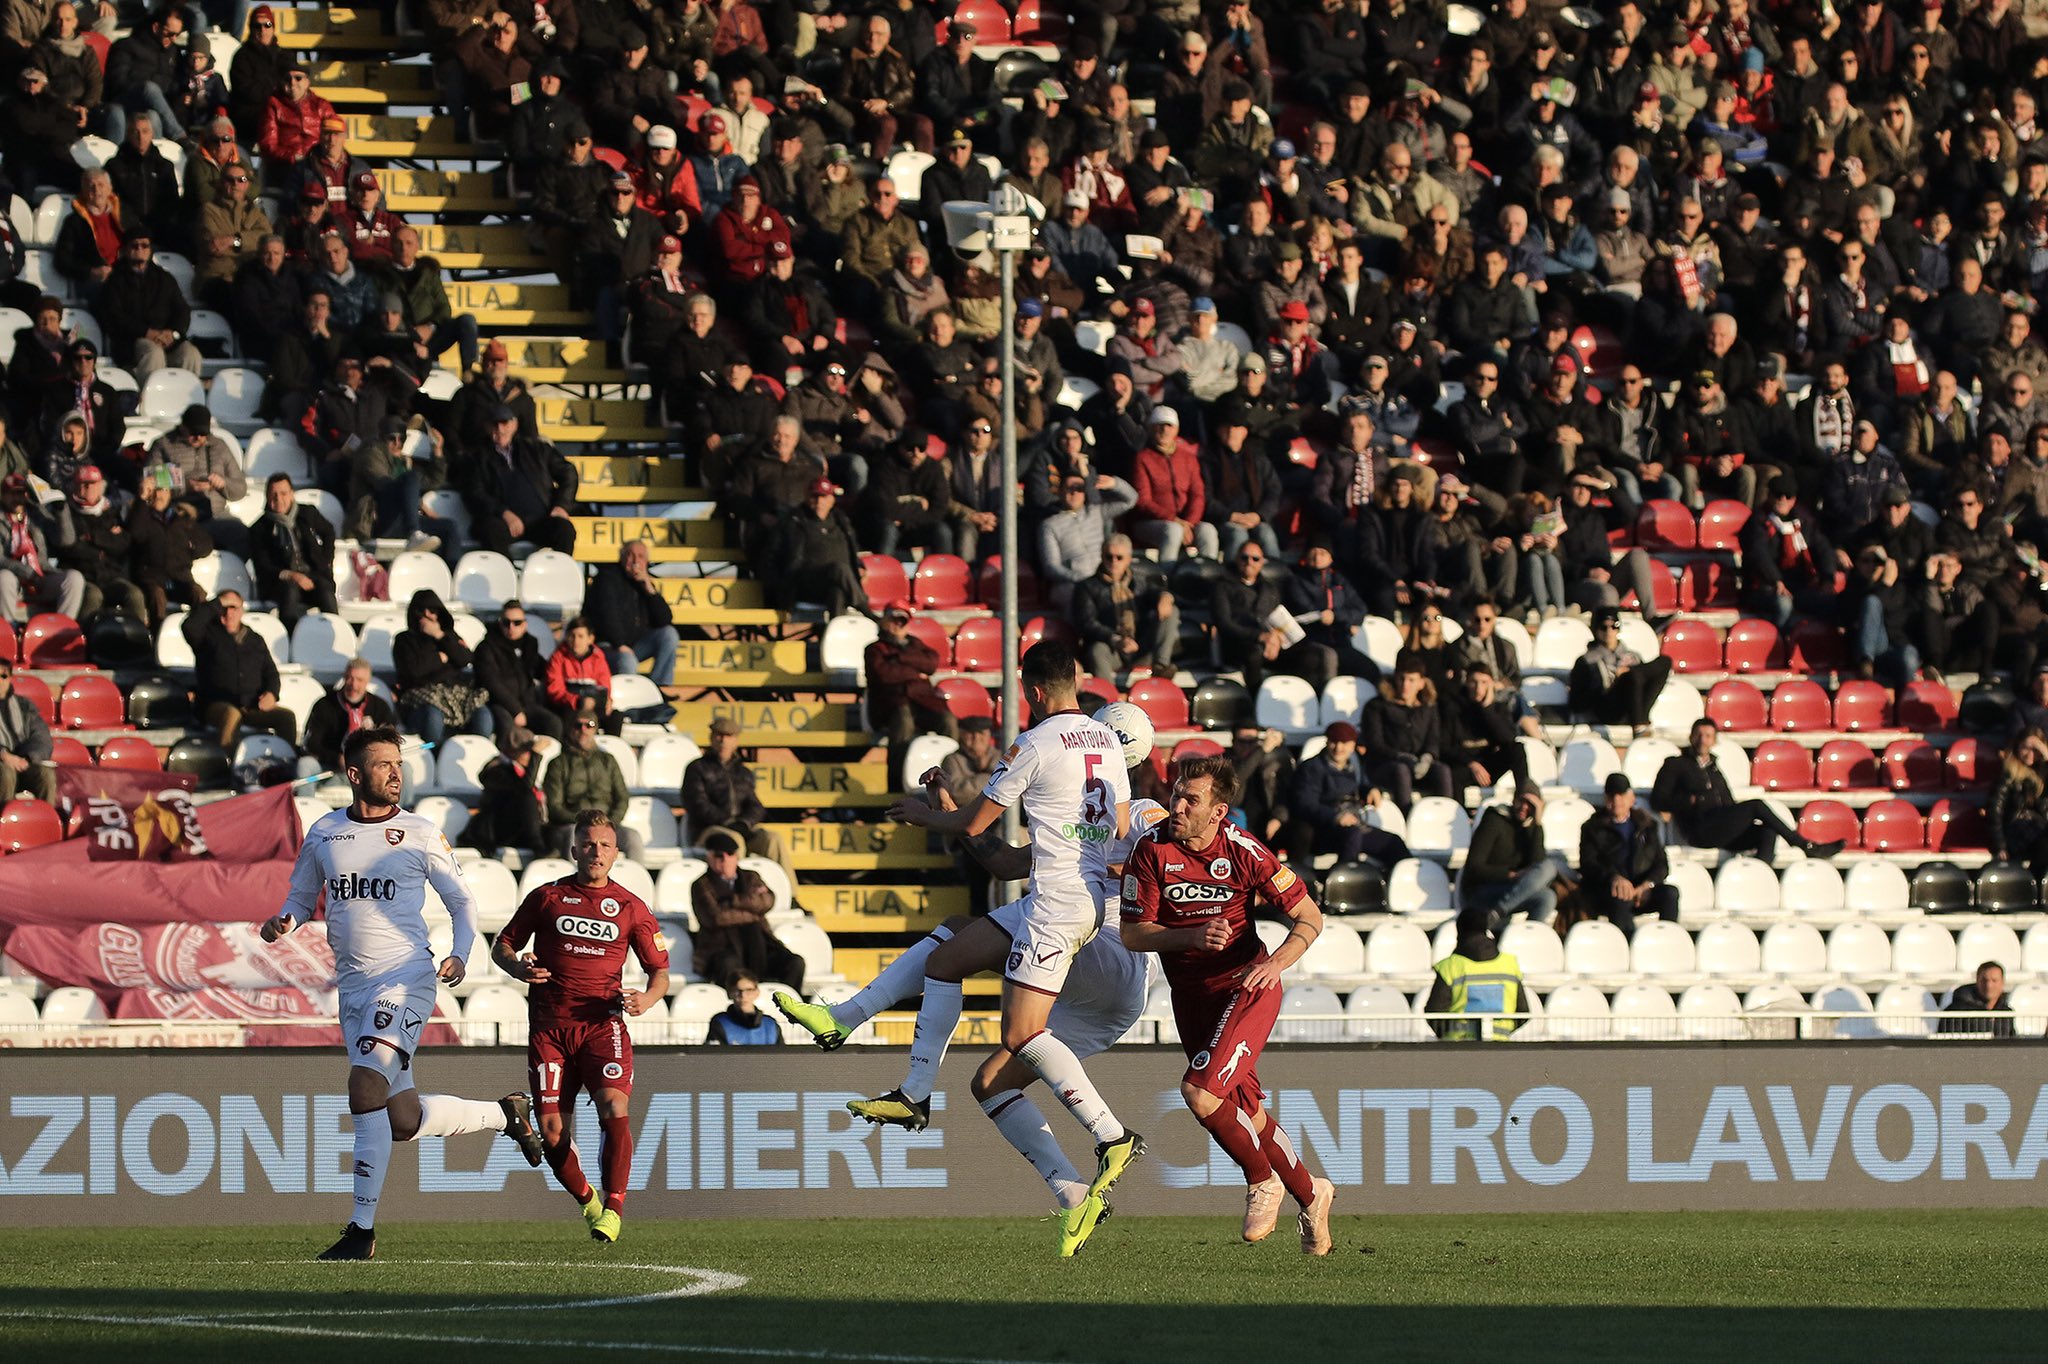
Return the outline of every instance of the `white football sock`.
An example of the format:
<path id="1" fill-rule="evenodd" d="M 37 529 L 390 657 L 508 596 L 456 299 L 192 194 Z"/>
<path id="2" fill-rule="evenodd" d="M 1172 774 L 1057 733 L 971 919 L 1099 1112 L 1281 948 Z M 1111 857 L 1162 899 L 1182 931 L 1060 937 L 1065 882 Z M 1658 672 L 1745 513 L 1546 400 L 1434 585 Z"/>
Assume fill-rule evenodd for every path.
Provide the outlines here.
<path id="1" fill-rule="evenodd" d="M 374 1112 L 351 1114 L 354 1133 L 353 1159 L 355 1211 L 352 1222 L 365 1230 L 372 1229 L 390 1161 L 393 1145 L 393 1135 L 387 1110 L 379 1109 Z"/>
<path id="2" fill-rule="evenodd" d="M 922 1006 L 919 1011 L 905 1079 L 900 1088 L 907 1098 L 917 1101 L 928 1099 L 936 1082 L 936 1075 L 962 1011 L 964 991 L 961 982 L 940 981 L 927 977 L 924 982 Z"/>
<path id="3" fill-rule="evenodd" d="M 1046 1084 L 1098 1143 L 1118 1140 L 1126 1130 L 1107 1106 L 1074 1053 L 1048 1030 L 1042 1030 L 1026 1042 L 1016 1055 L 1037 1071 Z"/>
<path id="4" fill-rule="evenodd" d="M 949 928 L 942 926 L 935 929 L 894 960 L 848 1000 L 828 1007 L 836 1025 L 849 1033 L 866 1023 L 878 1014 L 916 993 L 923 987 L 926 963 L 934 951 L 953 936 Z"/>
<path id="5" fill-rule="evenodd" d="M 1006 1140 L 1036 1169 L 1063 1209 L 1077 1208 L 1086 1199 L 1087 1185 L 1068 1161 L 1041 1112 L 1022 1091 L 1012 1089 L 991 1096 L 980 1104 Z"/>
<path id="6" fill-rule="evenodd" d="M 505 1113 L 498 1103 L 490 1101 L 475 1101 L 442 1094 L 424 1095 L 420 1097 L 422 1117 L 417 1137 L 443 1137 L 483 1131 L 504 1132 L 507 1121 Z"/>

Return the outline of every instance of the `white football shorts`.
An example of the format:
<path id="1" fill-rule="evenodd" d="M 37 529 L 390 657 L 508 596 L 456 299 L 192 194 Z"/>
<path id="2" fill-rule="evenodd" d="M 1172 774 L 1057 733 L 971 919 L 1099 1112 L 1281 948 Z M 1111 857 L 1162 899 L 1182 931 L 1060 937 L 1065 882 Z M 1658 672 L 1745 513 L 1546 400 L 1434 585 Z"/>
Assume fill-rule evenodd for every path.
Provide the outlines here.
<path id="1" fill-rule="evenodd" d="M 420 964 L 344 991 L 338 1004 L 344 1044 L 352 1066 L 362 1066 L 384 1073 L 394 1094 L 413 1087 L 412 1060 L 421 1033 L 436 1005 L 438 978 L 432 964 Z"/>

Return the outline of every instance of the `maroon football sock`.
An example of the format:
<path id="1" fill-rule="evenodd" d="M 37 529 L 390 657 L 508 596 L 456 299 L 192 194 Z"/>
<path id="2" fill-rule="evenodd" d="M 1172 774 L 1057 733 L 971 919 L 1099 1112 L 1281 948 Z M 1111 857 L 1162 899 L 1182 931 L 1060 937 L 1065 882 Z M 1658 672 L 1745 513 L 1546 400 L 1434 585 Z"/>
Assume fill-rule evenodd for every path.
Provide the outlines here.
<path id="1" fill-rule="evenodd" d="M 1250 1128 L 1248 1115 L 1227 1100 L 1206 1117 L 1197 1118 L 1243 1172 L 1248 1184 L 1263 1183 L 1274 1174 L 1273 1166 L 1261 1149 L 1259 1140 Z"/>
<path id="2" fill-rule="evenodd" d="M 1300 1161 L 1290 1139 L 1268 1112 L 1259 1137 L 1261 1150 L 1289 1193 L 1305 1207 L 1313 1198 L 1313 1183 L 1311 1174 Z"/>
<path id="3" fill-rule="evenodd" d="M 559 1183 L 581 1207 L 590 1200 L 593 1191 L 581 1167 L 577 1150 L 573 1141 L 567 1139 L 545 1147 L 545 1156 Z"/>
<path id="4" fill-rule="evenodd" d="M 629 1179 L 633 1147 L 629 1118 L 623 1115 L 615 1118 L 601 1118 L 600 1123 L 602 1134 L 601 1172 L 606 1207 L 615 1212 L 622 1211 Z"/>

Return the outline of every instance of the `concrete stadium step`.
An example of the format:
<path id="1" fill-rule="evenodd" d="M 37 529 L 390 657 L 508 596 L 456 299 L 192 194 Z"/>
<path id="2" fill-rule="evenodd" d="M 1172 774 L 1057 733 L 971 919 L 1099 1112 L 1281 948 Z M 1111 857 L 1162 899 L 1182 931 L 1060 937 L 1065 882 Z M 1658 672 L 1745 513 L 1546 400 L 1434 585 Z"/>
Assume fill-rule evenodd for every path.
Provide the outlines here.
<path id="1" fill-rule="evenodd" d="M 448 283 L 447 290 L 453 311 L 474 314 L 481 328 L 553 326 L 582 331 L 594 327 L 594 319 L 590 311 L 572 306 L 566 284 L 510 283 L 470 281 Z M 576 439 L 603 439 L 602 433 Z M 660 438 L 658 432 L 642 439 Z"/>
<path id="2" fill-rule="evenodd" d="M 679 705 L 672 726 L 678 733 L 705 734 L 714 718 L 731 717 L 741 726 L 739 741 L 743 746 L 800 748 L 831 747 L 853 748 L 871 745 L 872 733 L 861 727 L 858 709 L 851 705 L 810 701 L 751 701 L 743 702 L 689 702 Z"/>
<path id="3" fill-rule="evenodd" d="M 837 885 L 809 883 L 801 888 L 800 900 L 829 934 L 904 932 L 927 932 L 952 915 L 969 913 L 970 895 L 966 886 L 910 884 Z"/>
<path id="4" fill-rule="evenodd" d="M 756 779 L 757 794 L 763 805 L 772 810 L 838 809 L 884 809 L 895 799 L 886 762 L 866 763 L 749 763 Z"/>
<path id="5" fill-rule="evenodd" d="M 378 60 L 333 60 L 314 64 L 312 78 L 313 88 L 337 108 L 363 105 L 383 107 L 395 104 L 434 104 L 438 98 L 431 68 L 423 65 L 400 65 Z"/>
<path id="6" fill-rule="evenodd" d="M 524 227 L 511 224 L 483 225 L 460 225 L 426 224 L 419 227 L 423 254 L 433 257 L 444 269 L 467 270 L 485 269 L 536 272 L 548 270 L 548 262 L 530 247 Z M 553 377 L 527 373 L 534 365 L 520 365 L 515 357 L 513 363 L 523 376 L 537 382 L 550 382 Z M 575 342 L 588 349 L 590 342 Z"/>
<path id="7" fill-rule="evenodd" d="M 294 50 L 342 51 L 383 53 L 419 51 L 425 46 L 421 35 L 402 36 L 393 34 L 386 29 L 382 16 L 376 10 L 287 8 L 275 8 L 279 45 Z"/>
<path id="8" fill-rule="evenodd" d="M 930 837 L 924 830 L 903 823 L 835 823 L 767 824 L 763 826 L 779 833 L 797 871 L 944 870 L 954 866 L 949 853 L 930 850 Z"/>
<path id="9" fill-rule="evenodd" d="M 400 116 L 351 113 L 343 115 L 349 126 L 349 150 L 362 157 L 441 160 L 470 160 L 479 158 L 481 147 L 465 135 L 451 115 Z"/>
<path id="10" fill-rule="evenodd" d="M 653 562 L 739 561 L 744 557 L 741 549 L 728 545 L 725 523 L 715 519 L 695 520 L 617 516 L 572 516 L 577 533 L 575 556 L 581 562 L 615 563 L 622 547 L 639 539 L 650 543 Z M 709 593 L 694 595 L 678 587 L 671 601 L 687 599 L 711 603 Z"/>
<path id="11" fill-rule="evenodd" d="M 374 170 L 384 191 L 385 207 L 399 213 L 456 213 L 472 215 L 506 215 L 517 211 L 514 199 L 504 193 L 494 172 L 476 170 L 448 171 L 382 167 Z"/>
<path id="12" fill-rule="evenodd" d="M 821 690 L 830 682 L 825 673 L 809 671 L 808 645 L 798 641 L 712 641 L 687 640 L 680 643 L 673 686 L 725 689 L 754 688 L 789 690 Z"/>
<path id="13" fill-rule="evenodd" d="M 651 404 L 641 399 L 544 399 L 537 399 L 537 417 L 544 431 L 555 441 L 656 443 L 677 439 L 678 431 L 654 424 Z M 549 300 L 536 303 L 531 323 L 506 322 L 495 325 L 564 325 L 561 312 L 541 313 L 540 308 L 555 306 Z M 491 287 L 483 285 L 450 285 L 449 292 L 456 311 L 477 311 L 453 300 L 456 291 Z M 566 286 L 500 286 L 515 289 L 546 289 L 559 291 L 562 306 L 566 306 Z M 524 305 L 517 299 L 497 310 L 501 316 L 520 312 Z M 568 314 L 583 319 L 581 325 L 593 325 L 585 315 Z M 477 314 L 480 326 L 487 325 L 481 312 Z"/>
<path id="14" fill-rule="evenodd" d="M 597 502 L 690 501 L 713 501 L 716 495 L 709 489 L 687 485 L 682 461 L 659 456 L 623 456 L 577 455 L 570 458 L 581 479 L 584 500 Z M 523 343 L 533 348 L 527 353 L 545 360 L 552 345 L 564 347 L 558 354 L 565 358 L 574 353 L 568 348 L 593 344 L 574 340 L 558 342 L 533 338 L 505 338 L 514 374 L 532 374 L 532 366 L 520 364 L 518 346 Z M 601 490 L 602 496 L 592 496 L 593 490 Z"/>

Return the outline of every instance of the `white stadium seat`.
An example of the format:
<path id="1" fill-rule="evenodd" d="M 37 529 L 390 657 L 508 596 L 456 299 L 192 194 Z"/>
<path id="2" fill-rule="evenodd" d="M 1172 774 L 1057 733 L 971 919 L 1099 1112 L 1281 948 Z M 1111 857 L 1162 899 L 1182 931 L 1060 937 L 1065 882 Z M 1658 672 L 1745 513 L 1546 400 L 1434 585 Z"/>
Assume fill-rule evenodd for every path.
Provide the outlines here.
<path id="1" fill-rule="evenodd" d="M 1837 925 L 1828 936 L 1827 969 L 1837 975 L 1857 981 L 1867 981 L 1891 975 L 1892 966 L 1892 945 L 1886 933 L 1872 922 L 1858 919 Z"/>
<path id="2" fill-rule="evenodd" d="M 482 796 L 480 778 L 483 771 L 499 754 L 491 738 L 461 733 L 447 735 L 443 740 L 437 756 L 436 784 L 440 794 L 468 799 Z"/>
<path id="3" fill-rule="evenodd" d="M 1889 1037 L 1923 1037 L 1931 1035 L 1934 1025 L 1925 1015 L 1939 1011 L 1932 994 L 1918 985 L 1899 982 L 1885 987 L 1878 995 L 1875 1005 L 1879 1030 Z"/>
<path id="4" fill-rule="evenodd" d="M 1914 921 L 1902 925 L 1893 936 L 1892 971 L 1902 979 L 1944 983 L 1958 972 L 1956 943 L 1949 930 L 1940 924 L 1924 921 Z"/>
<path id="5" fill-rule="evenodd" d="M 245 612 L 244 623 L 248 629 L 262 639 L 272 656 L 273 662 L 282 669 L 290 663 L 290 639 L 281 621 L 272 613 L 260 611 Z"/>
<path id="6" fill-rule="evenodd" d="M 1872 1037 L 1881 1035 L 1873 1016 L 1873 1005 L 1867 993 L 1857 986 L 1843 982 L 1838 982 L 1814 992 L 1809 1002 L 1814 1012 L 1845 1015 L 1837 1019 L 1815 1020 L 1811 1036 L 1843 1038 Z"/>
<path id="7" fill-rule="evenodd" d="M 1473 821 L 1461 805 L 1448 797 L 1424 797 L 1414 801 L 1406 817 L 1408 846 L 1416 856 L 1446 861 L 1469 846 Z"/>
<path id="8" fill-rule="evenodd" d="M 469 1045 L 519 1045 L 525 1042 L 528 1030 L 528 1012 L 525 997 L 510 985 L 493 981 L 478 987 L 469 993 L 465 1002 L 463 1032 Z"/>
<path id="9" fill-rule="evenodd" d="M 1679 1026 L 1678 1035 L 1690 1040 L 1730 1040 L 1747 1036 L 1747 1030 L 1740 1017 L 1743 1011 L 1741 1000 L 1727 984 L 1720 982 L 1701 982 L 1688 987 L 1681 995 L 1678 1002 Z"/>
<path id="10" fill-rule="evenodd" d="M 1762 968 L 1767 973 L 1796 980 L 1824 975 L 1828 972 L 1826 946 L 1817 929 L 1809 923 L 1790 921 L 1770 925 L 1762 939 Z"/>
<path id="11" fill-rule="evenodd" d="M 530 609 L 567 618 L 581 609 L 585 594 L 584 567 L 568 555 L 552 550 L 543 549 L 534 552 L 527 560 L 521 572 L 519 597 Z"/>
<path id="12" fill-rule="evenodd" d="M 1717 905 L 1722 912 L 1750 919 L 1771 918 L 1780 911 L 1780 882 L 1769 864 L 1750 856 L 1736 856 L 1723 863 L 1715 877 Z"/>
<path id="13" fill-rule="evenodd" d="M 384 611 L 365 622 L 358 633 L 358 651 L 377 673 L 388 674 L 393 670 L 392 650 L 393 640 L 407 628 L 405 615 L 396 611 Z"/>
<path id="14" fill-rule="evenodd" d="M 145 420 L 155 422 L 168 428 L 179 423 L 187 407 L 194 405 L 206 406 L 206 393 L 200 376 L 190 371 L 168 366 L 152 373 L 142 386 L 138 415 Z"/>
<path id="15" fill-rule="evenodd" d="M 1629 942 L 1612 923 L 1602 919 L 1585 919 L 1571 926 L 1564 941 L 1565 970 L 1568 975 L 1596 981 L 1614 982 L 1632 975 Z"/>
<path id="16" fill-rule="evenodd" d="M 1356 723 L 1366 702 L 1373 698 L 1374 692 L 1366 679 L 1346 674 L 1341 674 L 1332 678 L 1324 687 L 1319 698 L 1317 728 L 1325 730 L 1336 722 Z"/>
<path id="17" fill-rule="evenodd" d="M 478 906 L 480 931 L 495 933 L 511 920 L 521 900 L 516 882 L 509 868 L 500 862 L 489 858 L 481 858 L 463 863 L 463 872 Z"/>
<path id="18" fill-rule="evenodd" d="M 1566 973 L 1564 943 L 1552 927 L 1519 918 L 1511 921 L 1501 933 L 1498 942 L 1500 950 L 1516 958 L 1525 981 L 1541 987 L 1562 979 Z"/>
<path id="19" fill-rule="evenodd" d="M 1611 1007 L 1607 996 L 1597 986 L 1574 980 L 1543 997 L 1544 1022 L 1539 1035 L 1554 1040 L 1606 1040 L 1611 1034 Z"/>
<path id="20" fill-rule="evenodd" d="M 1622 768 L 1621 760 L 1614 747 L 1607 739 L 1597 735 L 1572 740 L 1559 751 L 1557 762 L 1558 781 L 1591 801 L 1601 798 L 1606 777 Z"/>
<path id="21" fill-rule="evenodd" d="M 780 864 L 771 859 L 754 855 L 744 855 L 740 860 L 741 868 L 753 871 L 770 890 L 774 898 L 770 913 L 772 917 L 790 911 L 794 905 L 794 890 L 788 874 Z"/>
<path id="22" fill-rule="evenodd" d="M 701 755 L 701 750 L 695 740 L 684 734 L 662 734 L 649 741 L 639 752 L 637 792 L 679 799 L 683 774 L 689 764 Z"/>
<path id="23" fill-rule="evenodd" d="M 1274 1040 L 1285 1042 L 1334 1042 L 1342 1039 L 1346 1030 L 1340 1019 L 1344 1012 L 1344 1005 L 1336 992 L 1325 985 L 1304 983 L 1286 986 L 1281 1000 L 1280 1015 L 1272 1034 Z"/>
<path id="24" fill-rule="evenodd" d="M 634 796 L 629 798 L 624 827 L 639 834 L 648 851 L 675 849 L 678 845 L 677 819 L 666 800 L 647 796 Z"/>
<path id="25" fill-rule="evenodd" d="M 2018 974 L 2025 956 L 2018 936 L 2009 925 L 1991 920 L 1977 919 L 1966 925 L 1956 939 L 1957 974 L 1963 976 L 1973 976 L 1978 966 L 1986 962 L 1997 962 L 2010 974 Z"/>
<path id="26" fill-rule="evenodd" d="M 354 627 L 342 617 L 315 611 L 302 616 L 292 629 L 290 655 L 293 663 L 306 669 L 324 684 L 339 681 L 348 662 L 357 655 L 357 636 Z"/>
<path id="27" fill-rule="evenodd" d="M 1391 674 L 1403 643 L 1402 631 L 1395 622 L 1380 616 L 1368 616 L 1353 633 L 1353 646 L 1368 656 L 1384 673 Z"/>
<path id="28" fill-rule="evenodd" d="M 702 860 L 686 857 L 663 867 L 656 880 L 655 897 L 650 903 L 657 914 L 693 922 L 691 887 L 695 880 L 709 870 Z"/>
<path id="29" fill-rule="evenodd" d="M 1366 959 L 1363 941 L 1356 930 L 1349 925 L 1325 920 L 1321 933 L 1309 946 L 1297 963 L 1297 969 L 1307 976 L 1354 976 L 1364 972 Z"/>
<path id="30" fill-rule="evenodd" d="M 1366 971 L 1372 975 L 1422 979 L 1432 974 L 1432 949 L 1429 939 L 1417 925 L 1393 920 L 1372 929 L 1366 940 Z"/>
<path id="31" fill-rule="evenodd" d="M 526 864 L 519 879 L 519 894 L 522 901 L 538 887 L 573 874 L 575 869 L 572 863 L 565 859 L 553 857 L 539 857 Z"/>
<path id="32" fill-rule="evenodd" d="M 774 935 L 787 948 L 803 960 L 806 983 L 813 984 L 835 973 L 831 940 L 827 932 L 814 921 L 807 919 L 777 926 Z"/>
<path id="33" fill-rule="evenodd" d="M 1452 888 L 1448 874 L 1441 863 L 1411 856 L 1396 863 L 1389 877 L 1389 905 L 1392 912 L 1405 914 L 1448 913 L 1454 908 Z"/>
<path id="34" fill-rule="evenodd" d="M 100 998 L 93 990 L 76 986 L 65 986 L 54 990 L 44 999 L 40 1020 L 46 1025 L 74 1026 L 107 1021 L 108 1015 Z"/>
<path id="35" fill-rule="evenodd" d="M 1713 922 L 1702 928 L 1695 940 L 1698 969 L 1704 974 L 1733 982 L 1749 980 L 1761 973 L 1761 948 L 1755 932 L 1748 925 L 1732 922 Z"/>
<path id="36" fill-rule="evenodd" d="M 1678 924 L 1658 919 L 1643 919 L 1638 921 L 1634 935 L 1628 942 L 1630 967 L 1636 974 L 1666 980 L 1694 975 L 1697 970 L 1696 950 L 1691 934 Z"/>
<path id="37" fill-rule="evenodd" d="M 1592 634 L 1588 623 L 1569 617 L 1557 617 L 1542 623 L 1534 640 L 1534 670 L 1567 674 L 1592 643 Z"/>
<path id="38" fill-rule="evenodd" d="M 865 686 L 865 649 L 879 637 L 879 628 L 873 620 L 865 616 L 850 612 L 832 618 L 826 625 L 820 645 L 820 667 L 839 684 L 850 682 L 861 687 Z"/>
<path id="39" fill-rule="evenodd" d="M 1666 883 L 1679 891 L 1680 917 L 1689 923 L 1702 921 L 1717 915 L 1716 890 L 1711 873 L 1705 865 L 1691 861 L 1670 861 Z"/>
<path id="40" fill-rule="evenodd" d="M 1655 984 L 1636 983 L 1623 986 L 1613 997 L 1611 1009 L 1615 1022 L 1611 1035 L 1619 1039 L 1661 1041 L 1673 1040 L 1680 1035 L 1676 1002 L 1665 987 Z"/>
<path id="41" fill-rule="evenodd" d="M 1546 803 L 1541 821 L 1547 848 L 1576 864 L 1583 827 L 1596 813 L 1593 805 L 1576 795 L 1566 795 Z"/>
<path id="42" fill-rule="evenodd" d="M 1646 795 L 1653 788 L 1657 774 L 1667 759 L 1678 755 L 1678 747 L 1670 740 L 1651 735 L 1633 739 L 1623 759 L 1623 770 L 1637 792 Z"/>
<path id="43" fill-rule="evenodd" d="M 2014 987 L 2008 997 L 2014 1015 L 2015 1033 L 2025 1037 L 2048 1037 L 2048 982 L 2034 981 Z"/>
<path id="44" fill-rule="evenodd" d="M 1840 917 L 1847 908 L 1845 887 L 1840 873 L 1831 862 L 1809 859 L 1788 865 L 1780 879 L 1782 910 L 1809 919 L 1832 919 Z"/>
<path id="45" fill-rule="evenodd" d="M 240 434 L 252 434 L 262 428 L 263 420 L 257 413 L 265 383 L 263 375 L 256 370 L 239 366 L 228 366 L 214 375 L 208 390 L 206 401 L 215 421 Z"/>
<path id="46" fill-rule="evenodd" d="M 1345 1035 L 1353 1040 L 1373 1042 L 1410 1042 L 1431 1040 L 1432 1035 L 1425 1022 L 1415 1017 L 1407 996 L 1394 986 L 1381 982 L 1373 982 L 1354 989 L 1345 1002 Z"/>
<path id="47" fill-rule="evenodd" d="M 436 554 L 409 550 L 398 555 L 389 566 L 388 589 L 390 601 L 401 605 L 409 603 L 415 593 L 423 590 L 434 592 L 446 605 L 452 597 L 451 574 L 445 561 Z"/>
<path id="48" fill-rule="evenodd" d="M 458 603 L 479 614 L 495 615 L 504 602 L 518 597 L 519 582 L 517 569 L 506 556 L 487 550 L 474 550 L 463 554 L 453 571 L 451 604 Z"/>
<path id="49" fill-rule="evenodd" d="M 1294 740 L 1319 730 L 1320 701 L 1313 687 L 1301 677 L 1284 674 L 1270 674 L 1263 679 L 1255 700 L 1255 722 L 1259 727 L 1279 730 Z"/>
<path id="50" fill-rule="evenodd" d="M 250 482 L 263 483 L 273 474 L 282 473 L 290 475 L 295 485 L 313 484 L 315 472 L 312 460 L 304 451 L 294 433 L 286 428 L 270 427 L 256 431 L 248 441 L 245 454 L 245 471 Z"/>

